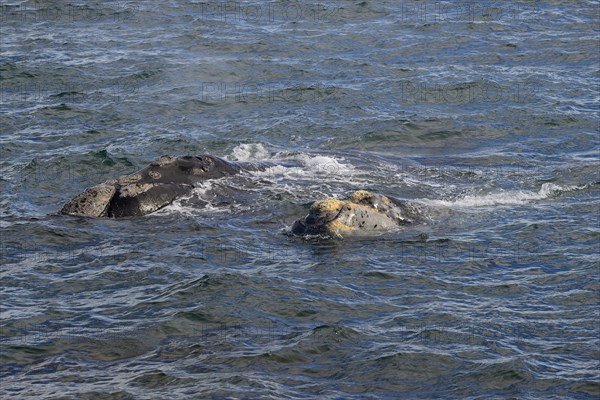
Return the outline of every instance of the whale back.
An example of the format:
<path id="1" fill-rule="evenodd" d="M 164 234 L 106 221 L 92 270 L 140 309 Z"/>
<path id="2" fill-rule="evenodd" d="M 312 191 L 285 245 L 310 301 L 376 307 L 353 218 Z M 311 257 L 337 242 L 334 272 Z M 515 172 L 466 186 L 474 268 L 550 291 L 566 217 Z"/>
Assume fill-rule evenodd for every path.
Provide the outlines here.
<path id="1" fill-rule="evenodd" d="M 242 172 L 242 168 L 239 164 L 209 155 L 185 156 L 177 158 L 169 156 L 163 156 L 138 172 L 105 182 L 88 189 L 71 200 L 60 210 L 60 214 L 76 215 L 92 217 L 111 217 L 115 218 L 145 215 L 158 210 L 171 203 L 175 198 L 190 193 L 197 183 L 210 179 L 216 179 Z"/>

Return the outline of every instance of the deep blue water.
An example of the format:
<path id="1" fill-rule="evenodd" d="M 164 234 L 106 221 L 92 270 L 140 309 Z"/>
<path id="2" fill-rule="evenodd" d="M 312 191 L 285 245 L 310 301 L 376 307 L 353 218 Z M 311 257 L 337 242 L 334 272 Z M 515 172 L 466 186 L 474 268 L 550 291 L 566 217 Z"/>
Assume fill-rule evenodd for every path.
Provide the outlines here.
<path id="1" fill-rule="evenodd" d="M 299 398 L 590 399 L 599 397 L 600 152 L 599 140 L 600 8 L 598 1 L 501 1 L 468 2 L 336 1 L 332 2 L 169 1 L 163 2 L 2 1 L 0 8 L 0 88 L 1 336 L 0 397 L 10 399 Z M 198 209 L 183 200 L 147 217 L 118 220 L 56 216 L 60 206 L 88 186 L 140 169 L 159 156 L 210 153 L 233 160 L 270 160 L 284 165 L 245 177 L 211 182 L 196 191 L 209 205 Z M 332 240 L 295 238 L 284 233 L 315 199 L 343 195 L 356 189 L 367 189 L 422 203 L 430 209 L 427 223 L 394 232 Z"/>

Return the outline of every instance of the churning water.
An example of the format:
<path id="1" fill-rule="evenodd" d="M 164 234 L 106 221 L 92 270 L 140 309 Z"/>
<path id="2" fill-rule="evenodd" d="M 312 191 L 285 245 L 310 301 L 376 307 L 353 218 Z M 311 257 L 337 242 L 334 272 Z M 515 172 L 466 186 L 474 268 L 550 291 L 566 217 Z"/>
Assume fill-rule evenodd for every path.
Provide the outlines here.
<path id="1" fill-rule="evenodd" d="M 0 9 L 1 332 L 0 396 L 4 398 L 98 399 L 211 398 L 356 398 L 585 399 L 599 396 L 599 103 L 599 5 L 597 1 L 320 1 L 316 2 L 188 1 L 8 1 Z M 152 216 L 119 220 L 56 216 L 61 205 L 90 185 L 135 171 L 160 156 L 210 153 L 233 160 L 270 160 L 282 165 L 247 177 L 208 182 L 196 191 L 208 204 L 200 210 L 182 199 Z M 305 214 L 310 203 L 325 196 L 342 196 L 355 189 L 367 189 L 425 204 L 430 210 L 428 223 L 375 236 L 327 240 L 294 238 L 284 234 L 293 220 Z"/>

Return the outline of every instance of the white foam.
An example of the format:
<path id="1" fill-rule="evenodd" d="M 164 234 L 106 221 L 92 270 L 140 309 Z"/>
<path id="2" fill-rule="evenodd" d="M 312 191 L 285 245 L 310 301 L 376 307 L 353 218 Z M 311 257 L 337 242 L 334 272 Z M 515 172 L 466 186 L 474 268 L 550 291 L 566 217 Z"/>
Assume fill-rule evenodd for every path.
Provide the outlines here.
<path id="1" fill-rule="evenodd" d="M 265 171 L 253 173 L 253 174 L 264 177 L 273 176 L 281 176 L 289 178 L 307 176 L 342 176 L 347 177 L 355 173 L 355 169 L 352 165 L 343 163 L 343 158 L 340 159 L 330 156 L 306 153 L 291 154 L 281 153 L 270 153 L 262 143 L 244 143 L 233 148 L 231 155 L 225 158 L 237 161 L 272 161 L 276 163 L 281 163 L 290 162 L 300 165 L 294 166 L 277 165 L 266 169 Z"/>
<path id="2" fill-rule="evenodd" d="M 513 205 L 524 204 L 533 201 L 545 199 L 560 193 L 568 191 L 579 190 L 587 187 L 587 185 L 573 186 L 563 186 L 550 183 L 544 183 L 541 187 L 539 191 L 504 191 L 482 195 L 467 195 L 455 200 L 435 200 L 421 199 L 422 202 L 430 205 L 450 207 L 478 207 L 500 205 Z"/>
<path id="3" fill-rule="evenodd" d="M 270 152 L 265 148 L 263 144 L 259 143 L 249 143 L 245 144 L 241 144 L 235 147 L 232 152 L 231 156 L 227 157 L 233 160 L 238 161 L 266 160 L 271 158 Z"/>
<path id="4" fill-rule="evenodd" d="M 328 156 L 308 154 L 304 153 L 290 155 L 283 153 L 277 153 L 268 158 L 263 158 L 263 160 L 273 161 L 277 164 L 267 168 L 262 171 L 253 171 L 252 175 L 274 182 L 287 181 L 303 181 L 319 179 L 320 181 L 324 179 L 334 182 L 339 181 L 350 182 L 350 178 L 355 175 L 355 169 L 353 165 L 343 163 L 343 160 Z M 238 151 L 244 151 L 241 147 Z"/>
<path id="5" fill-rule="evenodd" d="M 295 159 L 303 164 L 306 170 L 316 174 L 342 176 L 346 176 L 355 172 L 355 168 L 349 164 L 344 164 L 333 157 L 320 155 L 300 154 L 295 157 Z"/>

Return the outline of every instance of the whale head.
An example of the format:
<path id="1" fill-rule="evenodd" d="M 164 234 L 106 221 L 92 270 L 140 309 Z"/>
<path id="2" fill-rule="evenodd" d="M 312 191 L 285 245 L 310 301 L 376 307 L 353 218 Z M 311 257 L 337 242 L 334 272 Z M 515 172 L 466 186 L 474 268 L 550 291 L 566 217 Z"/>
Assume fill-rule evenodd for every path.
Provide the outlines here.
<path id="1" fill-rule="evenodd" d="M 362 190 L 354 193 L 346 200 L 341 200 L 334 198 L 329 198 L 317 201 L 311 205 L 308 215 L 294 222 L 291 229 L 292 233 L 296 235 L 321 235 L 333 237 L 342 237 L 349 234 L 364 232 L 387 230 L 414 222 L 417 209 L 401 201 L 389 198 L 385 196 L 367 191 Z"/>

